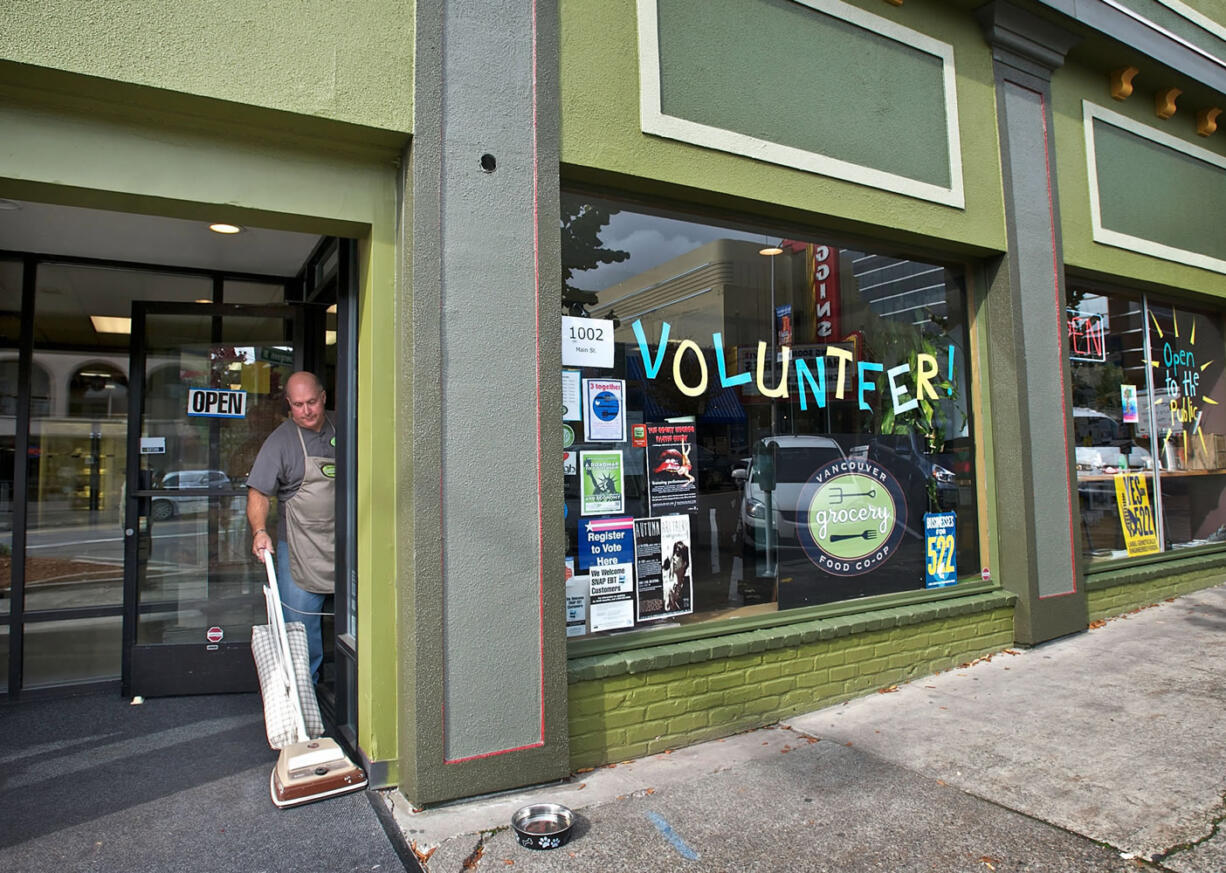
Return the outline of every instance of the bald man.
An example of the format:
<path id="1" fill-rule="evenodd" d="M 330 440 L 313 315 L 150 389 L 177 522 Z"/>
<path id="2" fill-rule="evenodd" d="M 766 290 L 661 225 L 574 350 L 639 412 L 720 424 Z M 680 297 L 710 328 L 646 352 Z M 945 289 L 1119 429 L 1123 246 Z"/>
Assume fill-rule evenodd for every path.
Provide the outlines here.
<path id="1" fill-rule="evenodd" d="M 262 561 L 264 551 L 274 552 L 285 621 L 302 621 L 306 629 L 312 677 L 317 683 L 323 655 L 321 617 L 326 596 L 334 592 L 336 430 L 325 410 L 326 393 L 320 380 L 311 372 L 299 371 L 288 377 L 285 392 L 290 417 L 271 433 L 260 449 L 248 478 L 247 516 L 253 533 L 252 553 Z M 267 526 L 271 499 L 275 495 L 279 505 L 275 545 Z"/>

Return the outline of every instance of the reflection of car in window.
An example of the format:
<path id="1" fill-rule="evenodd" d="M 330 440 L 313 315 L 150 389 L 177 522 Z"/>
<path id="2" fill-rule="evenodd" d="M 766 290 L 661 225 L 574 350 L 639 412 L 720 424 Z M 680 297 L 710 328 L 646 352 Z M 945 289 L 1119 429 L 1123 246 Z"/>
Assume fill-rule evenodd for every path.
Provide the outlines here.
<path id="1" fill-rule="evenodd" d="M 808 435 L 782 435 L 760 440 L 753 457 L 760 458 L 768 444 L 773 441 L 778 445 L 775 476 L 776 486 L 772 493 L 773 541 L 799 546 L 796 531 L 798 520 L 797 505 L 801 491 L 813 472 L 828 462 L 844 458 L 844 453 L 838 442 L 828 436 Z M 744 484 L 739 507 L 738 537 L 744 548 L 752 552 L 757 544 L 765 544 L 765 531 L 767 527 L 766 494 L 759 485 L 760 471 L 752 459 L 747 470 L 734 469 L 731 476 Z"/>
<path id="2" fill-rule="evenodd" d="M 1118 421 L 1110 416 L 1087 407 L 1074 407 L 1074 437 L 1077 469 L 1081 471 L 1100 471 L 1104 468 L 1119 466 L 1121 455 L 1126 455 L 1128 468 L 1152 470 L 1152 457 L 1146 449 L 1135 443 Z"/>
<path id="3" fill-rule="evenodd" d="M 236 485 L 225 472 L 217 470 L 181 470 L 166 473 L 155 487 L 169 491 L 193 489 L 207 489 L 225 492 L 232 490 Z M 178 516 L 202 513 L 208 510 L 210 497 L 205 495 L 193 496 L 178 496 L 168 495 L 153 498 L 150 511 L 152 519 L 162 521 Z"/>
<path id="4" fill-rule="evenodd" d="M 925 511 L 946 511 L 958 508 L 959 496 L 957 477 L 950 467 L 957 466 L 951 456 L 929 454 L 924 451 L 919 437 L 913 430 L 902 434 L 884 435 L 872 438 L 864 448 L 866 456 L 887 469 L 898 481 L 908 502 L 908 527 L 916 527 L 923 524 L 922 516 Z"/>

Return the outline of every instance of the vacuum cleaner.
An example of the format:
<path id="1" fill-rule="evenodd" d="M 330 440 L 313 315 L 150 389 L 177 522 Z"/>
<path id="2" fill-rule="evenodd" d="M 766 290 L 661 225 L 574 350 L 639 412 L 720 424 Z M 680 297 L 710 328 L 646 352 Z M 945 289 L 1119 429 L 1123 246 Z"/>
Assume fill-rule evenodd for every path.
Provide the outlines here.
<path id="1" fill-rule="evenodd" d="M 285 623 L 272 554 L 266 550 L 263 554 L 268 580 L 264 590 L 269 624 L 253 628 L 252 644 L 264 703 L 266 727 L 270 745 L 281 752 L 270 776 L 270 796 L 276 808 L 288 808 L 360 790 L 369 783 L 364 771 L 349 759 L 337 742 L 324 736 L 307 664 L 305 630 L 301 622 Z M 309 695 L 311 730 L 309 734 L 303 695 Z M 291 647 L 291 632 L 299 645 Z"/>

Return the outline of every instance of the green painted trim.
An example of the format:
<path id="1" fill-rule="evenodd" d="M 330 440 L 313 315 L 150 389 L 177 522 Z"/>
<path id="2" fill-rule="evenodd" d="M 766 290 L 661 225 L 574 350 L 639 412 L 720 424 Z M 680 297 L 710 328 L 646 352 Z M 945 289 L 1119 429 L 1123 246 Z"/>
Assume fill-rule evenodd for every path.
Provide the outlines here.
<path id="1" fill-rule="evenodd" d="M 636 632 L 583 640 L 574 640 L 568 644 L 568 658 L 577 659 L 610 653 L 655 647 L 803 623 L 809 621 L 867 614 L 878 610 L 908 607 L 997 591 L 999 586 L 981 581 L 976 577 L 965 577 L 954 586 L 940 589 L 922 589 L 812 606 L 749 617 L 724 619 L 701 624 L 661 629 L 646 628 Z"/>
<path id="2" fill-rule="evenodd" d="M 372 228 L 370 237 L 359 246 L 360 278 L 357 365 L 358 402 L 357 491 L 358 678 L 357 697 L 358 742 L 369 760 L 386 764 L 388 784 L 397 784 L 399 776 L 399 633 L 399 546 L 397 522 L 401 504 L 396 484 L 401 463 L 397 434 L 406 427 L 407 409 L 381 399 L 395 396 L 398 384 L 405 378 L 401 370 L 396 314 L 398 307 L 396 278 L 401 258 L 396 229 L 394 192 L 389 184 L 385 219 Z"/>
<path id="3" fill-rule="evenodd" d="M 788 5 L 752 0 L 640 0 L 638 5 L 641 60 L 642 126 L 651 133 L 726 151 L 959 207 L 964 205 L 953 47 L 900 24 L 838 0 L 802 0 Z"/>
<path id="4" fill-rule="evenodd" d="M 671 189 L 692 204 L 710 204 L 724 210 L 739 203 L 762 219 L 774 219 L 871 235 L 877 239 L 906 239 L 908 245 L 930 245 L 944 251 L 1002 251 L 1006 245 L 991 55 L 976 21 L 942 0 L 910 0 L 899 9 L 875 0 L 857 0 L 851 4 L 953 45 L 957 61 L 956 85 L 966 204 L 961 210 L 857 184 L 643 133 L 641 128 L 636 0 L 561 0 L 562 167 L 566 179 L 652 193 Z"/>
<path id="5" fill-rule="evenodd" d="M 1155 119 L 1151 91 L 1143 87 L 1129 99 L 1121 102 L 1111 101 L 1102 68 L 1069 63 L 1055 72 L 1052 83 L 1053 133 L 1056 145 L 1057 179 L 1059 188 L 1060 222 L 1065 268 L 1090 277 L 1171 296 L 1181 290 L 1226 300 L 1226 275 L 1132 250 L 1095 241 L 1082 100 L 1092 98 L 1141 125 L 1162 124 L 1162 129 L 1184 141 L 1226 157 L 1226 142 L 1220 134 L 1205 139 L 1196 135 L 1194 114 L 1182 110 L 1166 123 Z"/>
<path id="6" fill-rule="evenodd" d="M 721 636 L 659 644 L 648 648 L 578 658 L 568 663 L 568 680 L 573 683 L 731 657 L 749 653 L 795 646 L 866 632 L 922 623 L 956 616 L 984 613 L 1014 606 L 1017 598 L 1011 593 L 998 590 L 990 593 L 974 594 L 918 604 L 905 604 L 852 614 L 832 615 L 784 625 L 760 627 Z"/>
<path id="7" fill-rule="evenodd" d="M 1221 189 L 1226 182 L 1226 160 L 1208 150 L 1173 137 L 1152 126 L 1134 123 L 1127 117 L 1086 100 L 1084 104 L 1087 154 L 1091 165 L 1091 206 L 1095 217 L 1094 238 L 1105 244 L 1134 249 L 1150 255 L 1226 273 L 1226 261 L 1221 258 L 1221 228 L 1226 222 L 1226 206 L 1202 193 Z"/>

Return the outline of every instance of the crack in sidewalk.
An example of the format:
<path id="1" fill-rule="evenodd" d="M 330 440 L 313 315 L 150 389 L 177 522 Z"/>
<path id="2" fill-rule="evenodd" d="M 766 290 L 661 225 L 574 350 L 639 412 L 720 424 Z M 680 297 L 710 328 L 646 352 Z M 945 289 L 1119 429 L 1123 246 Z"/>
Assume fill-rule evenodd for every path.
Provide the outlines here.
<path id="1" fill-rule="evenodd" d="M 1226 792 L 1222 792 L 1222 801 L 1215 817 L 1210 820 L 1210 827 L 1208 833 L 1204 836 L 1194 840 L 1178 844 L 1164 851 L 1151 856 L 1151 860 L 1160 864 L 1174 856 L 1190 852 L 1216 838 L 1223 824 L 1226 820 Z"/>

